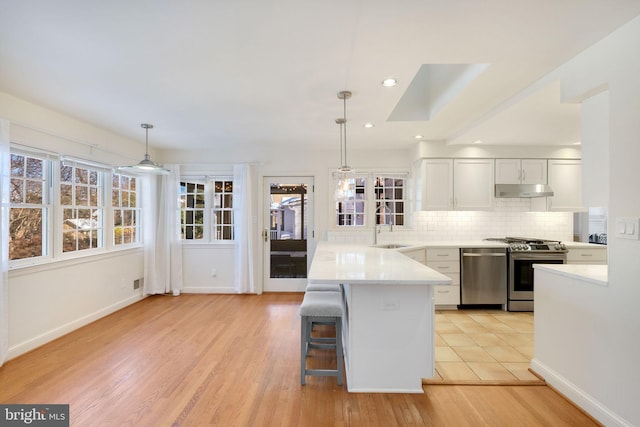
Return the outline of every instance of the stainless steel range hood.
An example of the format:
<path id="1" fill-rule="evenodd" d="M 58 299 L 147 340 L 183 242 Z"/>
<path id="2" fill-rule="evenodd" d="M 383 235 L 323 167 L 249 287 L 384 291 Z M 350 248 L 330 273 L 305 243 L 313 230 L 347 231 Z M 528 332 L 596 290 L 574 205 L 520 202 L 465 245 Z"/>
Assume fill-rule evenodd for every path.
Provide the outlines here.
<path id="1" fill-rule="evenodd" d="M 554 195 L 553 191 L 547 184 L 495 184 L 495 198 L 524 198 L 545 197 Z"/>

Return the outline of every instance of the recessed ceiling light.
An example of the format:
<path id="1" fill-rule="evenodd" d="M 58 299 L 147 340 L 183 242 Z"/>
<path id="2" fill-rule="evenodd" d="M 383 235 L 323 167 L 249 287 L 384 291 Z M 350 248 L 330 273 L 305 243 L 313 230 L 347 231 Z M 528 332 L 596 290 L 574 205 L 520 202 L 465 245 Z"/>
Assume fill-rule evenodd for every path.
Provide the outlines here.
<path id="1" fill-rule="evenodd" d="M 375 125 L 372 123 L 365 123 L 363 126 L 363 127 L 368 128 L 373 128 Z"/>
<path id="2" fill-rule="evenodd" d="M 392 87 L 398 84 L 397 79 L 393 78 L 388 78 L 382 81 L 382 85 L 385 87 Z"/>
<path id="3" fill-rule="evenodd" d="M 424 136 L 420 134 L 418 134 L 413 137 L 416 139 L 420 139 L 424 138 Z"/>
<path id="4" fill-rule="evenodd" d="M 480 144 L 484 141 L 480 140 L 477 140 L 472 143 L 476 144 Z"/>

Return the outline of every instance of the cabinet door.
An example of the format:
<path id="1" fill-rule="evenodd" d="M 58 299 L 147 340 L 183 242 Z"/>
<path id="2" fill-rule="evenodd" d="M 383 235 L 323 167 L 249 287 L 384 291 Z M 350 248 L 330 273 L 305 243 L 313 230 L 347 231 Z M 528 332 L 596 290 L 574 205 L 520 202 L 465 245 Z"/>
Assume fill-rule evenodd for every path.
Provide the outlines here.
<path id="1" fill-rule="evenodd" d="M 554 196 L 548 198 L 549 204 L 549 210 L 556 211 L 576 211 L 585 210 L 582 208 L 581 195 L 582 169 L 580 160 L 548 160 L 548 180 L 549 185 L 554 192 Z"/>
<path id="2" fill-rule="evenodd" d="M 494 197 L 494 159 L 455 159 L 454 164 L 454 205 L 455 209 L 464 210 L 486 210 L 491 209 Z"/>
<path id="3" fill-rule="evenodd" d="M 495 184 L 519 184 L 521 177 L 521 159 L 496 159 L 495 164 Z"/>
<path id="4" fill-rule="evenodd" d="M 524 184 L 547 184 L 547 159 L 523 159 L 521 162 L 521 182 Z"/>
<path id="5" fill-rule="evenodd" d="M 453 208 L 453 159 L 425 159 L 423 165 L 423 183 L 422 206 L 423 210 L 448 210 Z"/>

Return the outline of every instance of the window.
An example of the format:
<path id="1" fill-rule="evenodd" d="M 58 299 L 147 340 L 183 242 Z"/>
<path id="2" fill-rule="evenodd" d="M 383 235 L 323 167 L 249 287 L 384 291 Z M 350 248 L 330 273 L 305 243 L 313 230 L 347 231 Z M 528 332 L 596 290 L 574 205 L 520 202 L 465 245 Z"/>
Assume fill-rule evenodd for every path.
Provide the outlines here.
<path id="1" fill-rule="evenodd" d="M 112 177 L 112 187 L 113 229 L 113 241 L 114 245 L 118 245 L 134 243 L 138 243 L 140 238 L 139 227 L 139 211 L 137 207 L 137 178 L 127 175 L 114 173 Z"/>
<path id="2" fill-rule="evenodd" d="M 61 162 L 60 171 L 60 205 L 62 212 L 62 252 L 72 252 L 103 247 L 103 215 L 102 172 L 84 165 L 76 165 L 74 161 L 69 164 Z"/>
<path id="3" fill-rule="evenodd" d="M 389 224 L 396 226 L 404 226 L 406 221 L 405 212 L 406 201 L 405 197 L 407 176 L 403 174 L 384 175 L 380 174 L 359 174 L 356 178 L 356 194 L 354 200 L 336 202 L 336 225 L 340 227 L 362 227 L 372 224 L 376 225 Z M 373 199 L 374 203 L 366 202 Z"/>
<path id="4" fill-rule="evenodd" d="M 365 226 L 365 209 L 366 195 L 365 191 L 366 183 L 366 178 L 357 176 L 356 179 L 356 194 L 354 200 L 336 202 L 336 213 L 337 215 L 336 224 L 340 226 Z"/>
<path id="5" fill-rule="evenodd" d="M 233 180 L 226 177 L 219 177 L 207 179 L 199 178 L 183 177 L 180 187 L 181 223 L 181 235 L 183 240 L 199 240 L 204 242 L 213 241 L 233 240 L 234 236 L 233 209 Z"/>
<path id="6" fill-rule="evenodd" d="M 390 224 L 400 226 L 405 225 L 405 178 L 376 176 L 374 185 L 375 205 L 375 224 Z"/>
<path id="7" fill-rule="evenodd" d="M 215 240 L 233 240 L 233 184 L 232 180 L 216 180 L 214 183 L 214 195 L 213 216 L 213 223 Z"/>
<path id="8" fill-rule="evenodd" d="M 204 239 L 204 234 L 205 194 L 205 183 L 189 182 L 184 181 L 180 183 L 181 228 L 181 233 L 182 239 L 189 240 L 200 240 Z"/>
<path id="9" fill-rule="evenodd" d="M 43 256 L 47 255 L 47 232 L 49 227 L 48 182 L 50 163 L 46 158 L 33 155 L 25 155 L 16 153 L 11 155 L 10 204 L 9 247 L 9 260 L 16 260 Z"/>

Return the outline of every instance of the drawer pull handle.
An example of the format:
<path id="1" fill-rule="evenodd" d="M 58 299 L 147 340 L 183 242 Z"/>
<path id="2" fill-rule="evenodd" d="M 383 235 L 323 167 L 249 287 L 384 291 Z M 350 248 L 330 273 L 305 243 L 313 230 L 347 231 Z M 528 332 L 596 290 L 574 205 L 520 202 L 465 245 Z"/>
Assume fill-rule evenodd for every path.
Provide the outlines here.
<path id="1" fill-rule="evenodd" d="M 584 253 L 580 255 L 583 257 L 590 257 L 594 255 L 592 254 L 586 254 Z"/>
<path id="2" fill-rule="evenodd" d="M 441 293 L 448 293 L 451 291 L 445 290 L 439 290 L 436 292 Z"/>

